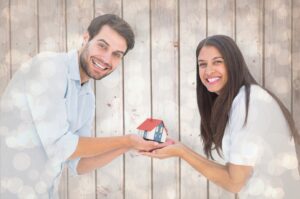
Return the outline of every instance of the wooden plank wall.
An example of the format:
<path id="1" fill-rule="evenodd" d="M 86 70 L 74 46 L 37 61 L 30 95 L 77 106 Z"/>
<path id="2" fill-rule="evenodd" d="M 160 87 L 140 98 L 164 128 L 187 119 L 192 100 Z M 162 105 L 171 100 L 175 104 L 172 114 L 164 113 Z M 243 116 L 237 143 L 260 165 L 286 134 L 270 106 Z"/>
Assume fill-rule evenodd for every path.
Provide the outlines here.
<path id="1" fill-rule="evenodd" d="M 81 46 L 81 35 L 93 17 L 105 13 L 113 13 L 122 17 L 131 24 L 136 34 L 136 44 L 134 49 L 127 55 L 119 68 L 109 77 L 95 83 L 96 104 L 95 129 L 95 136 L 112 136 L 133 133 L 137 125 L 146 118 L 151 116 L 164 119 L 171 136 L 182 141 L 199 153 L 203 154 L 199 133 L 200 118 L 197 111 L 195 89 L 195 49 L 199 41 L 208 35 L 225 34 L 234 38 L 244 54 L 250 70 L 258 81 L 276 94 L 292 112 L 299 129 L 300 126 L 300 0 L 294 0 L 165 0 L 1 0 L 0 5 L 0 93 L 2 93 L 13 74 L 23 62 L 41 51 L 67 51 Z M 165 160 L 153 160 L 131 152 L 114 160 L 111 164 L 86 175 L 73 177 L 65 169 L 60 186 L 60 197 L 64 199 L 94 199 L 98 198 L 125 199 L 194 199 L 235 198 L 235 196 L 210 183 L 186 163 L 176 158 Z"/>

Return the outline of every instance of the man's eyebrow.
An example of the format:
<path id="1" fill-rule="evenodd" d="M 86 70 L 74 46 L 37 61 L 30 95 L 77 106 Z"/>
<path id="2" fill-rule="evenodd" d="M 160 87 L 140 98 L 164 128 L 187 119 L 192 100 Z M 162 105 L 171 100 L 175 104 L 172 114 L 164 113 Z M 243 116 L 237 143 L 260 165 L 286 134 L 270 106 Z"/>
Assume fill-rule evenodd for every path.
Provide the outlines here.
<path id="1" fill-rule="evenodd" d="M 99 39 L 96 41 L 100 41 L 104 43 L 108 46 L 110 46 L 108 42 L 107 42 L 103 39 Z"/>
<path id="2" fill-rule="evenodd" d="M 110 46 L 108 42 L 103 39 L 99 39 L 96 41 L 100 41 L 104 43 L 108 46 Z M 126 53 L 120 50 L 116 50 L 115 52 L 120 53 L 123 55 Z"/>

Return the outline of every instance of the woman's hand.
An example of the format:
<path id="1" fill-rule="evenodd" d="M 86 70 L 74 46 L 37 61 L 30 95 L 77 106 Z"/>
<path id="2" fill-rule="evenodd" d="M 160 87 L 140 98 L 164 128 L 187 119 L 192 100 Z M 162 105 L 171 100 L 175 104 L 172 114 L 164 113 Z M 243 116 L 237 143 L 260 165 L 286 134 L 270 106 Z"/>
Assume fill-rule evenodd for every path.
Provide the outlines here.
<path id="1" fill-rule="evenodd" d="M 162 148 L 156 149 L 152 151 L 148 152 L 141 152 L 140 150 L 140 154 L 151 157 L 161 159 L 163 159 L 171 157 L 175 157 L 180 156 L 182 149 L 183 151 L 184 146 L 183 144 L 177 141 L 175 141 L 171 139 L 167 139 L 166 144 L 168 145 Z"/>
<path id="2" fill-rule="evenodd" d="M 152 151 L 156 149 L 165 147 L 169 145 L 170 143 L 167 142 L 163 143 L 157 143 L 159 142 L 145 140 L 139 136 L 134 134 L 128 134 L 129 144 L 130 142 L 129 147 L 132 149 L 134 149 L 139 151 L 146 152 Z"/>

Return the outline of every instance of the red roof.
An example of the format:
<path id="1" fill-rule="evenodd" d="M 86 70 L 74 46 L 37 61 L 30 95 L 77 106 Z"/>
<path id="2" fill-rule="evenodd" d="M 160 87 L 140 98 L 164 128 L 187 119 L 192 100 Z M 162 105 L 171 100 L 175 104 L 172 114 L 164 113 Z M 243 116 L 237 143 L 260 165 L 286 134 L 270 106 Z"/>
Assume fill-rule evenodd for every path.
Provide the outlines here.
<path id="1" fill-rule="evenodd" d="M 156 119 L 151 119 L 149 118 L 145 120 L 141 125 L 137 127 L 137 129 L 142 130 L 150 131 L 152 130 L 161 123 L 164 121 Z"/>

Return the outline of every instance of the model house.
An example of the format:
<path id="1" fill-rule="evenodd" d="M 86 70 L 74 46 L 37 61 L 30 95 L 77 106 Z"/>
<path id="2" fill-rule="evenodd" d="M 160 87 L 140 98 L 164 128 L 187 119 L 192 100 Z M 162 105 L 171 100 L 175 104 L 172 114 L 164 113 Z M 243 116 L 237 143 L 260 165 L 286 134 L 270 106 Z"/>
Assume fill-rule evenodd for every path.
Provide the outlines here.
<path id="1" fill-rule="evenodd" d="M 150 118 L 151 119 L 147 119 L 138 127 L 137 128 L 138 130 L 138 134 L 142 137 L 147 140 L 151 140 L 159 142 L 165 142 L 167 137 L 167 130 L 164 125 L 163 121 L 158 119 L 154 119 Z"/>

